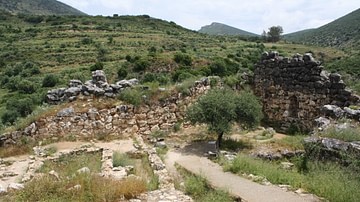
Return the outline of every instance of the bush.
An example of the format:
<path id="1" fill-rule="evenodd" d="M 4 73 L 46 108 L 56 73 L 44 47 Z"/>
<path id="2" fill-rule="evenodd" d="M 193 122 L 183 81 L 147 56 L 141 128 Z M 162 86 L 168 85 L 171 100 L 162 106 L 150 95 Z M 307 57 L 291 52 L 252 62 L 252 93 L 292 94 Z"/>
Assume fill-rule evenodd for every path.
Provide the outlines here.
<path id="1" fill-rule="evenodd" d="M 128 73 L 127 69 L 123 67 L 120 67 L 117 72 L 118 78 L 120 80 L 125 79 L 127 77 Z"/>
<path id="2" fill-rule="evenodd" d="M 126 89 L 120 93 L 119 98 L 121 100 L 129 104 L 131 104 L 135 106 L 140 106 L 142 102 L 142 93 L 137 89 L 132 89 L 128 88 Z"/>
<path id="3" fill-rule="evenodd" d="M 21 80 L 17 85 L 17 90 L 23 93 L 30 94 L 34 93 L 36 90 L 36 88 L 35 83 L 32 82 L 28 80 Z"/>
<path id="4" fill-rule="evenodd" d="M 81 44 L 86 45 L 92 44 L 93 42 L 92 38 L 88 37 L 83 38 L 81 40 Z"/>
<path id="5" fill-rule="evenodd" d="M 15 122 L 18 118 L 19 116 L 20 118 L 20 114 L 15 110 L 7 110 L 2 114 L 1 119 L 2 123 L 5 124 L 11 124 L 11 125 L 15 123 Z"/>
<path id="6" fill-rule="evenodd" d="M 180 53 L 176 53 L 174 56 L 174 61 L 179 64 L 187 66 L 191 66 L 192 64 L 192 60 L 191 56 L 184 54 Z"/>
<path id="7" fill-rule="evenodd" d="M 42 82 L 42 87 L 54 87 L 59 81 L 58 77 L 56 75 L 52 74 L 49 74 L 45 76 Z"/>
<path id="8" fill-rule="evenodd" d="M 23 117 L 30 115 L 34 108 L 34 103 L 32 99 L 30 98 L 19 98 L 15 97 L 8 100 L 6 104 L 6 108 L 9 110 L 16 111 Z"/>
<path id="9" fill-rule="evenodd" d="M 96 62 L 95 64 L 90 67 L 90 71 L 103 70 L 104 66 L 102 62 Z"/>
<path id="10" fill-rule="evenodd" d="M 133 72 L 144 72 L 149 66 L 150 65 L 149 62 L 144 59 L 139 60 L 135 61 L 133 70 L 135 71 Z"/>

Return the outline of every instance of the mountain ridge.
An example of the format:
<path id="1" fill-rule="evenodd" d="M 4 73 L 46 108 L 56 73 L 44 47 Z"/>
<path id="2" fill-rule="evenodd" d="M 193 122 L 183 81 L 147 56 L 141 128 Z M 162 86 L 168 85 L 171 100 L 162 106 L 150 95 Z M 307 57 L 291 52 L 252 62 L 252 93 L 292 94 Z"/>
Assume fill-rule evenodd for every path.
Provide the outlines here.
<path id="1" fill-rule="evenodd" d="M 20 14 L 43 15 L 77 15 L 75 16 L 82 15 L 86 15 L 85 13 L 66 4 L 58 1 L 56 0 L 30 0 L 32 1 L 26 0 L 0 0 L 0 10 L 1 10 L 14 14 Z"/>
<path id="2" fill-rule="evenodd" d="M 199 33 L 201 33 L 213 35 L 223 35 L 234 36 L 238 35 L 242 36 L 246 36 L 250 37 L 259 36 L 259 35 L 240 29 L 224 24 L 223 23 L 213 22 L 212 24 L 204 26 L 199 30 Z"/>
<path id="3" fill-rule="evenodd" d="M 343 48 L 350 47 L 360 47 L 360 24 L 358 23 L 360 20 L 360 9 L 357 9 L 327 24 L 315 29 L 305 30 L 284 35 L 283 39 L 298 43 L 305 43 L 322 46 L 327 46 Z"/>

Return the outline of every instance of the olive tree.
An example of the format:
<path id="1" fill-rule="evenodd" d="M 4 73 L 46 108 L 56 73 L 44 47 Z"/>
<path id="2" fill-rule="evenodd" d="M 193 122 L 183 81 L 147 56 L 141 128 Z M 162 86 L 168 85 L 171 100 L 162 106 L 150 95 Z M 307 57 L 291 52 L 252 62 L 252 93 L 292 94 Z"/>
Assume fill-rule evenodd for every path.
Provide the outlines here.
<path id="1" fill-rule="evenodd" d="M 262 118 L 262 107 L 258 99 L 250 92 L 246 91 L 239 93 L 239 94 L 229 89 L 215 89 L 210 91 L 204 96 L 200 97 L 198 101 L 188 108 L 186 115 L 186 119 L 193 125 L 198 123 L 203 124 L 207 124 L 209 132 L 213 132 L 218 135 L 216 143 L 218 149 L 219 147 L 220 149 L 223 135 L 230 132 L 232 124 L 236 122 L 244 126 L 249 128 L 257 126 Z"/>
<path id="2" fill-rule="evenodd" d="M 268 40 L 271 42 L 275 42 L 279 41 L 281 36 L 283 32 L 283 28 L 280 26 L 274 26 L 270 27 L 268 32 L 267 33 Z"/>

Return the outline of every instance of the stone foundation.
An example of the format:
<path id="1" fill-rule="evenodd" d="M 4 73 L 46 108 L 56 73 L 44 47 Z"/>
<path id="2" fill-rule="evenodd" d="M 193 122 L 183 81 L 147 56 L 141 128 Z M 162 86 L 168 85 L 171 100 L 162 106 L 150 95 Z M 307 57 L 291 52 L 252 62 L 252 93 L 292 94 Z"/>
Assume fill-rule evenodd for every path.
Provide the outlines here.
<path id="1" fill-rule="evenodd" d="M 31 124 L 23 130 L 2 134 L 0 137 L 0 146 L 15 144 L 24 136 L 28 136 L 40 139 L 43 138 L 59 138 L 72 135 L 76 138 L 89 137 L 99 135 L 121 137 L 128 137 L 133 134 L 149 135 L 153 132 L 161 130 L 168 131 L 178 122 L 183 120 L 187 107 L 197 99 L 201 95 L 207 92 L 210 88 L 210 82 L 209 78 L 205 78 L 195 82 L 194 86 L 190 88 L 190 96 L 184 96 L 180 93 L 173 92 L 171 96 L 163 101 L 150 106 L 146 105 L 135 107 L 131 105 L 120 105 L 115 107 L 103 109 L 91 108 L 86 112 L 81 112 L 71 107 L 60 110 L 57 115 L 41 118 Z"/>

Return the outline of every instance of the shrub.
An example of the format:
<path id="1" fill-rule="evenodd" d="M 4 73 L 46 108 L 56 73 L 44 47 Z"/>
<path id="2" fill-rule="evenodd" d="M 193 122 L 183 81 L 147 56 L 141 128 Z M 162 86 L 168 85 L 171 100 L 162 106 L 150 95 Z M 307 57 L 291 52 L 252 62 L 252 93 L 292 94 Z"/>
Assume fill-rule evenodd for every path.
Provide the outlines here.
<path id="1" fill-rule="evenodd" d="M 117 72 L 118 78 L 119 79 L 121 80 L 126 78 L 128 74 L 128 72 L 126 68 L 122 67 L 120 67 Z"/>
<path id="2" fill-rule="evenodd" d="M 35 83 L 32 82 L 28 80 L 21 80 L 17 85 L 17 90 L 23 93 L 30 94 L 34 93 L 36 90 L 36 88 Z"/>
<path id="3" fill-rule="evenodd" d="M 188 54 L 176 53 L 174 56 L 174 61 L 179 64 L 187 66 L 191 66 L 192 64 L 192 60 L 191 56 L 187 55 Z"/>
<path id="4" fill-rule="evenodd" d="M 132 89 L 128 88 L 126 89 L 120 93 L 119 97 L 120 99 L 121 100 L 129 104 L 131 104 L 135 106 L 140 106 L 142 102 L 142 93 L 137 89 Z"/>
<path id="5" fill-rule="evenodd" d="M 120 167 L 118 166 L 124 167 L 129 165 L 133 165 L 134 163 L 130 157 L 128 155 L 117 152 L 114 152 L 113 155 L 113 167 Z"/>
<path id="6" fill-rule="evenodd" d="M 20 115 L 16 110 L 7 110 L 2 114 L 1 119 L 2 123 L 5 124 L 12 124 L 17 120 Z"/>
<path id="7" fill-rule="evenodd" d="M 144 59 L 139 60 L 135 61 L 133 70 L 135 71 L 133 72 L 142 72 L 146 70 L 149 66 L 150 65 L 148 61 Z"/>
<path id="8" fill-rule="evenodd" d="M 42 87 L 54 87 L 59 81 L 58 77 L 56 75 L 52 74 L 49 74 L 45 76 L 42 82 Z"/>
<path id="9" fill-rule="evenodd" d="M 21 98 L 15 97 L 10 99 L 9 99 L 6 104 L 7 109 L 9 110 L 16 111 L 23 117 L 29 115 L 33 111 L 34 107 L 34 101 L 30 98 Z"/>
<path id="10" fill-rule="evenodd" d="M 95 64 L 90 67 L 90 71 L 103 70 L 104 66 L 102 62 L 96 62 Z"/>
<path id="11" fill-rule="evenodd" d="M 81 44 L 86 45 L 92 44 L 93 42 L 92 38 L 88 37 L 83 38 L 81 40 Z"/>

